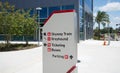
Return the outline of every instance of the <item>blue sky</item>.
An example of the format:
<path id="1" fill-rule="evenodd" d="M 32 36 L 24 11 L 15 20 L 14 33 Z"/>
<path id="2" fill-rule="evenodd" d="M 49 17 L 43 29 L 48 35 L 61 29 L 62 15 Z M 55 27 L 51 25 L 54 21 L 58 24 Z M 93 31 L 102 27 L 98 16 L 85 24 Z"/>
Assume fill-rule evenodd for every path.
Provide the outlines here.
<path id="1" fill-rule="evenodd" d="M 110 25 L 111 27 L 116 28 L 116 24 L 120 23 L 120 0 L 93 0 L 94 2 L 94 12 L 93 13 L 95 17 L 97 13 L 97 11 L 101 10 L 99 11 L 103 11 L 107 12 L 108 15 L 109 13 L 110 19 L 110 23 L 111 21 Z M 94 28 L 98 26 L 99 25 L 95 24 Z"/>

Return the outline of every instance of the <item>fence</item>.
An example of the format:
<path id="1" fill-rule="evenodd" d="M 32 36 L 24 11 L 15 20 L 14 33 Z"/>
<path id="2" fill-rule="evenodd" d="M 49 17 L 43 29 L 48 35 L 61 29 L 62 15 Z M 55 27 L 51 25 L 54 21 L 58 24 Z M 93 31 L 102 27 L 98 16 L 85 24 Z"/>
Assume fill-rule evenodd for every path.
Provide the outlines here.
<path id="1" fill-rule="evenodd" d="M 36 40 L 35 36 L 28 36 L 27 38 L 23 35 L 19 36 L 21 35 L 12 35 L 10 41 L 25 41 L 27 39 L 29 41 L 36 41 Z M 0 41 L 4 41 L 5 39 L 5 34 L 0 34 Z"/>

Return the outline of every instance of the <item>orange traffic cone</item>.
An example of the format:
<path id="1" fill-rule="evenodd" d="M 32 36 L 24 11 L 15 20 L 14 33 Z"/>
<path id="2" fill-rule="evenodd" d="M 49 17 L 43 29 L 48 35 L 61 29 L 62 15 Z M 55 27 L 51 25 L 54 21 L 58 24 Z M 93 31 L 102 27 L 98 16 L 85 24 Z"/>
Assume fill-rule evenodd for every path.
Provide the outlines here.
<path id="1" fill-rule="evenodd" d="M 106 40 L 104 38 L 104 41 L 103 45 L 106 46 Z"/>

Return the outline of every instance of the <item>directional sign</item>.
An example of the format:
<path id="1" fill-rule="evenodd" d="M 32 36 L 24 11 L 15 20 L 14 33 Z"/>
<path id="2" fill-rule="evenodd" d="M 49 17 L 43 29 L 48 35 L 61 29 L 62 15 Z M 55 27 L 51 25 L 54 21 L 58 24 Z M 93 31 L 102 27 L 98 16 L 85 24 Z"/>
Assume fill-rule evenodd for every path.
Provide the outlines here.
<path id="1" fill-rule="evenodd" d="M 52 14 L 48 19 L 45 24 L 43 28 L 43 73 L 76 73 L 77 71 L 76 67 L 77 59 L 77 29 L 76 12 L 73 10 L 66 10 L 62 11 L 57 11 Z"/>

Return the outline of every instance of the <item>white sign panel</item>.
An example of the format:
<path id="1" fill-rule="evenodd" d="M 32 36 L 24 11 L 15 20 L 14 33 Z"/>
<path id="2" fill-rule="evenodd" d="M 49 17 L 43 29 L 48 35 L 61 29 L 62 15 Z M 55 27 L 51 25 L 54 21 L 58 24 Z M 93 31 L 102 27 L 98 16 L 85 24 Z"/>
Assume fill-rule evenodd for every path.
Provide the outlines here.
<path id="1" fill-rule="evenodd" d="M 76 73 L 77 71 L 76 67 L 77 59 L 77 29 L 76 12 L 73 10 L 65 10 L 63 11 L 57 11 L 52 14 L 46 22 L 43 28 L 43 73 Z"/>

